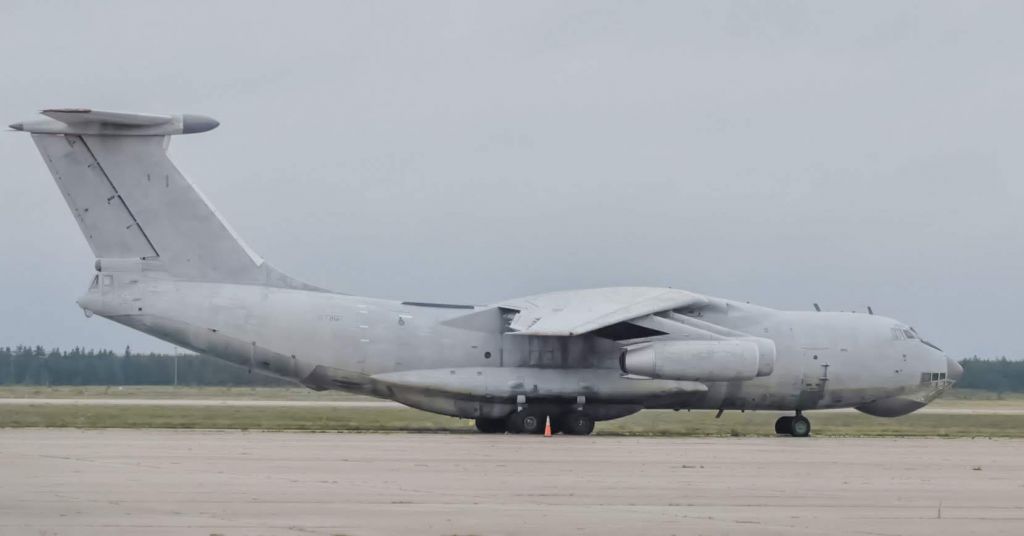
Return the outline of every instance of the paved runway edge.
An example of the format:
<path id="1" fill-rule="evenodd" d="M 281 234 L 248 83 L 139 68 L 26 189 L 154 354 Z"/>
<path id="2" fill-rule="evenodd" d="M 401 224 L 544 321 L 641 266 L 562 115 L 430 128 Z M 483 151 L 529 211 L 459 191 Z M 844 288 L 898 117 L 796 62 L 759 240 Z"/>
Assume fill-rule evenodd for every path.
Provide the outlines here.
<path id="1" fill-rule="evenodd" d="M 126 532 L 142 535 L 189 533 L 216 534 L 567 534 L 682 533 L 779 534 L 1018 534 L 1024 520 L 1024 440 L 569 437 L 554 439 L 532 436 L 271 433 L 222 431 L 0 429 L 0 449 L 7 459 L 0 495 L 0 533 L 99 534 Z"/>

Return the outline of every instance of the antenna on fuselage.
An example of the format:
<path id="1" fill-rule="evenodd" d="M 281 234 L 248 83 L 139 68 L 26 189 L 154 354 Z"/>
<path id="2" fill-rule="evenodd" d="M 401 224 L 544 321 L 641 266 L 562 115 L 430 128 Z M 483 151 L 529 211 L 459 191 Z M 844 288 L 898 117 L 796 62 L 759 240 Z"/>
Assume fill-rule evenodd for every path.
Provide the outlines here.
<path id="1" fill-rule="evenodd" d="M 818 303 L 814 303 L 813 305 L 815 309 L 817 312 L 821 312 L 821 309 Z"/>
<path id="2" fill-rule="evenodd" d="M 874 314 L 872 309 L 871 306 L 867 306 L 867 310 L 870 316 Z"/>

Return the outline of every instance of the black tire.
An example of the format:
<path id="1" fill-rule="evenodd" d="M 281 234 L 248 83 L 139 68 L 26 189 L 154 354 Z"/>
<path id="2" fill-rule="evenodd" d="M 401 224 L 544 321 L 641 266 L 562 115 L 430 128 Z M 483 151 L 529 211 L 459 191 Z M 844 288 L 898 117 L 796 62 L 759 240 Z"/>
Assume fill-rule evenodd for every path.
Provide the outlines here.
<path id="1" fill-rule="evenodd" d="M 505 419 L 498 419 L 478 418 L 475 422 L 476 427 L 479 432 L 487 434 L 491 434 L 504 433 L 506 430 L 506 423 Z"/>
<path id="2" fill-rule="evenodd" d="M 791 435 L 791 425 L 793 417 L 789 416 L 785 416 L 779 418 L 775 423 L 775 433 L 779 435 Z"/>
<path id="3" fill-rule="evenodd" d="M 581 411 L 573 411 L 563 416 L 560 423 L 563 432 L 570 435 L 588 435 L 592 433 L 594 429 L 595 423 L 592 417 Z"/>
<path id="4" fill-rule="evenodd" d="M 543 434 L 545 426 L 546 415 L 529 411 L 521 411 L 518 421 L 518 425 L 522 433 L 531 434 Z"/>
<path id="5" fill-rule="evenodd" d="M 808 419 L 802 416 L 792 417 L 790 425 L 790 434 L 794 437 L 808 437 L 811 432 L 811 425 Z"/>
<path id="6" fill-rule="evenodd" d="M 538 412 L 527 410 L 523 410 L 512 414 L 506 419 L 506 430 L 510 433 L 542 434 L 545 426 L 545 419 L 546 415 Z"/>
<path id="7" fill-rule="evenodd" d="M 516 412 L 518 413 L 513 413 L 508 416 L 505 421 L 505 428 L 508 433 L 513 434 L 518 434 L 523 432 L 520 426 L 520 422 L 521 412 Z"/>

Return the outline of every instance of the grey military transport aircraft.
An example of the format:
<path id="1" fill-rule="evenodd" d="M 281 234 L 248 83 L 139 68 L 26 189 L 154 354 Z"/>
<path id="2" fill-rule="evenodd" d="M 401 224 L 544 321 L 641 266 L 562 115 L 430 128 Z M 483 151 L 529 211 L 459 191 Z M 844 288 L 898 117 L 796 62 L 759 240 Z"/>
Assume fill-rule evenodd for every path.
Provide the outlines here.
<path id="1" fill-rule="evenodd" d="M 963 368 L 905 324 L 883 316 L 837 312 L 784 311 L 668 288 L 627 287 L 578 290 L 535 295 L 484 306 L 382 300 L 342 294 L 307 284 L 281 273 L 249 249 L 165 154 L 171 136 L 209 131 L 219 123 L 205 116 L 136 114 L 78 109 L 44 109 L 44 119 L 10 125 L 31 135 L 97 259 L 90 288 L 77 302 L 88 315 L 97 314 L 171 343 L 257 371 L 290 379 L 316 390 L 336 389 L 389 399 L 429 412 L 471 419 L 483 433 L 540 433 L 548 416 L 556 433 L 590 435 L 595 422 L 623 417 L 645 409 L 780 410 L 794 413 L 775 422 L 775 433 L 803 437 L 811 433 L 805 410 L 850 407 L 881 418 L 904 415 L 924 406 L 958 381 Z"/>

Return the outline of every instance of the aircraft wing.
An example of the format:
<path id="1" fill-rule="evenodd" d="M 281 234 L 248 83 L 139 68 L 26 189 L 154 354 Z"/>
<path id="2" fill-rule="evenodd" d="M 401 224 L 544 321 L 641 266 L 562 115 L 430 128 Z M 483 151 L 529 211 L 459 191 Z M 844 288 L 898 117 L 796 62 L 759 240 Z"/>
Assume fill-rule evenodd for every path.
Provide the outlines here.
<path id="1" fill-rule="evenodd" d="M 583 334 L 624 321 L 659 312 L 687 307 L 705 306 L 709 301 L 706 297 L 681 290 L 666 288 L 636 287 L 611 287 L 549 293 L 517 299 L 499 304 L 502 308 L 517 311 L 509 327 L 518 334 L 542 336 L 571 336 Z"/>

